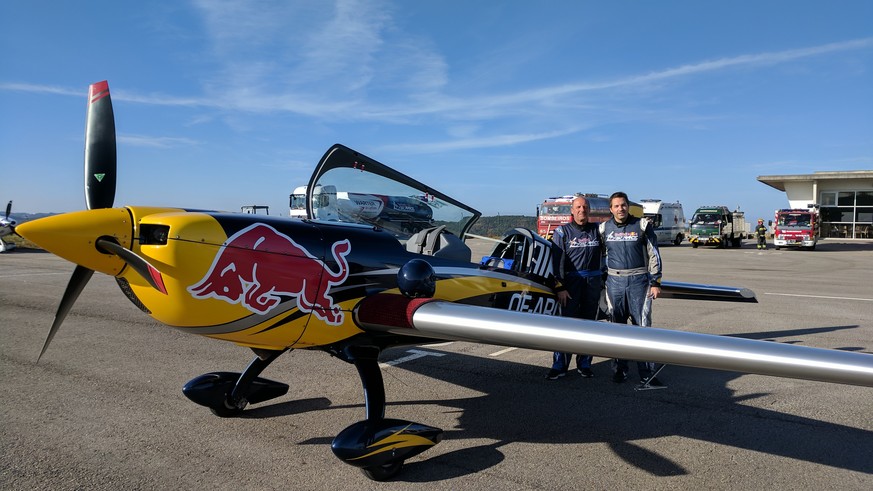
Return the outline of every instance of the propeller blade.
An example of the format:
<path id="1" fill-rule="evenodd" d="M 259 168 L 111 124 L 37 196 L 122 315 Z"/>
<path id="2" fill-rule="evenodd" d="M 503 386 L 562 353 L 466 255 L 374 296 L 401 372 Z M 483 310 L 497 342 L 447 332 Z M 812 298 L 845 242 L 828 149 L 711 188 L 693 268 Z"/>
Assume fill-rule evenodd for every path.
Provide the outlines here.
<path id="1" fill-rule="evenodd" d="M 7 205 L 6 210 L 5 218 L 8 220 L 11 213 L 12 201 L 13 200 L 10 200 Z"/>
<path id="2" fill-rule="evenodd" d="M 117 165 L 116 142 L 114 115 L 107 80 L 90 85 L 85 141 L 85 196 L 87 209 L 109 208 L 113 206 L 116 188 L 116 169 Z"/>
<path id="3" fill-rule="evenodd" d="M 45 352 L 59 328 L 83 289 L 95 271 L 81 266 L 77 266 L 74 271 L 65 291 L 44 345 L 37 360 L 38 361 Z"/>
<path id="4" fill-rule="evenodd" d="M 109 239 L 101 238 L 96 241 L 97 246 L 119 257 L 123 260 L 150 284 L 154 288 L 163 294 L 167 294 L 166 288 L 163 281 L 162 273 L 143 258 L 130 250 Z"/>

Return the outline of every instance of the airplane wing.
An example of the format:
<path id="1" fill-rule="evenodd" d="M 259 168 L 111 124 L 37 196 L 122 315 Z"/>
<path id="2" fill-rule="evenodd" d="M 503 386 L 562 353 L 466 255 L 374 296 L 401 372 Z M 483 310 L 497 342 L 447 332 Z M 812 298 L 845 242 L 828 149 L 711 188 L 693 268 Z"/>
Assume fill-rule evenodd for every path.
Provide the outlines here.
<path id="1" fill-rule="evenodd" d="M 610 358 L 653 361 L 661 363 L 857 385 L 873 387 L 873 355 L 746 339 L 654 328 L 650 328 L 481 307 L 428 299 L 411 299 L 400 295 L 380 294 L 363 300 L 356 311 L 356 321 L 366 328 L 400 335 L 483 343 L 543 350 L 590 354 Z"/>

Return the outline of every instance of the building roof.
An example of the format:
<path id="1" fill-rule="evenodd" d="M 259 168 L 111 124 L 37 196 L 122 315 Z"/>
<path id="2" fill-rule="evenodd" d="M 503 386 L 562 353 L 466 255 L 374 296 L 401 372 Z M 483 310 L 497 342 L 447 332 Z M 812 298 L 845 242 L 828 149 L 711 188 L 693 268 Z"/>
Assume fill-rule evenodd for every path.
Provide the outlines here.
<path id="1" fill-rule="evenodd" d="M 782 175 L 757 176 L 757 180 L 774 188 L 781 191 L 785 191 L 785 184 L 788 182 L 806 182 L 830 180 L 845 180 L 868 179 L 873 179 L 873 171 L 869 170 L 861 170 L 857 171 L 823 171 L 810 174 Z"/>

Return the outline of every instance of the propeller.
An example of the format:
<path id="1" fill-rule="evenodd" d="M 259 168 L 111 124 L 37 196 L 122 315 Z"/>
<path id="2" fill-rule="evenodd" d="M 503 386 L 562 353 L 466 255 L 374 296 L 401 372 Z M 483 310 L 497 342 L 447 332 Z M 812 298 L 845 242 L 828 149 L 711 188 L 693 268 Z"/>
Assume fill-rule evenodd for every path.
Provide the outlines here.
<path id="1" fill-rule="evenodd" d="M 4 227 L 8 227 L 9 233 L 15 233 L 15 229 L 16 221 L 11 219 L 10 219 L 12 204 L 12 200 L 10 200 L 7 205 L 6 209 L 5 216 L 1 221 L 0 219 L 0 224 Z"/>
<path id="2" fill-rule="evenodd" d="M 95 271 L 81 266 L 77 266 L 74 271 L 72 276 L 65 291 L 44 345 L 36 362 L 38 362 L 47 349 L 50 343 L 75 302 L 94 272 Z"/>
<path id="3" fill-rule="evenodd" d="M 84 166 L 85 170 L 85 201 L 87 210 L 94 210 L 112 208 L 115 196 L 117 159 L 114 114 L 107 80 L 90 85 L 85 138 Z M 141 276 L 153 287 L 162 293 L 167 293 L 160 271 L 134 252 L 126 248 L 110 237 L 98 237 L 94 242 L 100 251 L 117 256 Z M 46 340 L 37 361 L 45 352 L 75 302 L 95 271 L 82 265 L 77 265 L 64 293 Z M 11 201 L 7 208 L 7 216 L 11 207 Z"/>
<path id="4" fill-rule="evenodd" d="M 163 294 L 167 294 L 166 288 L 163 282 L 162 276 L 159 270 L 150 264 L 143 258 L 132 251 L 123 247 L 115 241 L 108 238 L 99 238 L 96 242 L 97 247 L 113 254 L 119 257 L 139 274 L 154 288 Z"/>
<path id="5" fill-rule="evenodd" d="M 117 159 L 114 114 L 107 80 L 90 85 L 85 138 L 85 196 L 87 209 L 112 208 L 116 189 L 116 177 Z"/>

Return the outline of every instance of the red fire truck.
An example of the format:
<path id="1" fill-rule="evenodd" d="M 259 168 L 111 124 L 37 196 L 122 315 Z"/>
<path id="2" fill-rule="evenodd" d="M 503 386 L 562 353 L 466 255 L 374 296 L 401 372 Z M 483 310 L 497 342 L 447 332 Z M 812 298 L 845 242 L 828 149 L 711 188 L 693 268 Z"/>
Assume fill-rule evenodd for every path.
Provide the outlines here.
<path id="1" fill-rule="evenodd" d="M 784 209 L 776 210 L 773 233 L 775 250 L 784 247 L 802 247 L 811 250 L 815 249 L 816 244 L 820 237 L 819 223 L 820 219 L 818 209 Z"/>
<path id="2" fill-rule="evenodd" d="M 567 223 L 572 220 L 571 211 L 572 200 L 579 196 L 584 196 L 589 202 L 589 221 L 595 223 L 603 222 L 611 218 L 611 213 L 609 209 L 609 198 L 605 195 L 576 193 L 578 194 L 547 198 L 537 208 L 537 233 L 550 241 L 554 229 L 563 224 Z M 643 217 L 643 209 L 641 205 L 634 202 L 630 202 L 629 214 L 638 217 Z"/>

